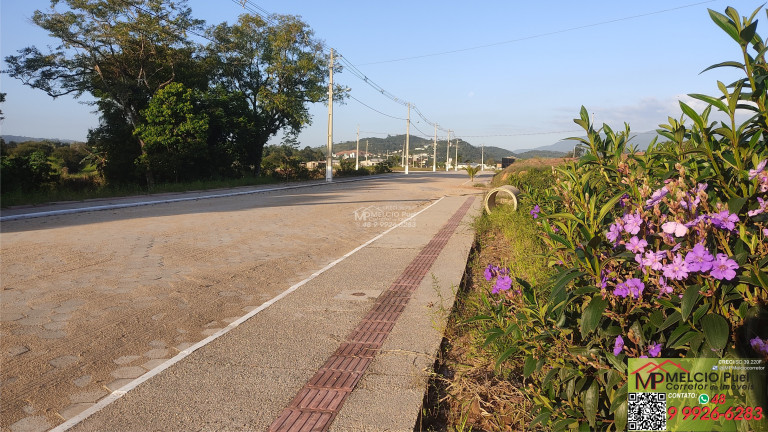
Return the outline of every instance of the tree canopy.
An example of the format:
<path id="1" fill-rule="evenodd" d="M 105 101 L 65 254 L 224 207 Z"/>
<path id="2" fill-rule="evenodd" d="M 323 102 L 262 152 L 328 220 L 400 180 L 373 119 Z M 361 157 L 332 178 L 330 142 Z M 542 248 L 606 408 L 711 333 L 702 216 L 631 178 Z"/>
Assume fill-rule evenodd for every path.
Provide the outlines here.
<path id="1" fill-rule="evenodd" d="M 240 175 L 247 171 L 259 173 L 264 145 L 278 132 L 296 133 L 311 122 L 308 104 L 327 98 L 327 55 L 309 27 L 296 16 L 273 15 L 266 20 L 259 16 L 244 14 L 232 25 L 225 23 L 209 26 L 194 17 L 185 0 L 52 0 L 49 10 L 33 12 L 32 21 L 61 42 L 47 53 L 32 45 L 4 58 L 10 67 L 3 72 L 54 97 L 91 95 L 101 113 L 101 125 L 89 133 L 89 142 L 103 162 L 104 173 L 116 181 L 136 181 L 137 168 L 143 170 L 147 184 L 151 187 L 155 176 L 164 171 L 157 163 L 158 142 L 165 140 L 163 153 L 177 161 L 180 178 L 198 175 Z M 207 121 L 197 123 L 193 135 L 180 134 L 178 129 L 190 126 L 189 116 Z M 200 171 L 192 161 L 200 157 L 219 165 Z M 207 40 L 205 44 L 192 40 L 190 35 L 196 35 Z"/>

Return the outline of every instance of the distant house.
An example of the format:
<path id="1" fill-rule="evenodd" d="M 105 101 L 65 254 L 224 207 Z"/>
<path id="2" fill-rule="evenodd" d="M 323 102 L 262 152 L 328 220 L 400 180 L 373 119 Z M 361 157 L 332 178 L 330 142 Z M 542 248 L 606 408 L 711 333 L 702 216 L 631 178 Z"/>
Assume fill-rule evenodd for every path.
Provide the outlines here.
<path id="1" fill-rule="evenodd" d="M 324 168 L 326 164 L 326 163 L 325 159 L 321 161 L 309 161 L 304 163 L 307 169 L 312 170 L 319 168 Z"/>
<path id="2" fill-rule="evenodd" d="M 364 160 L 360 161 L 360 165 L 363 166 L 374 166 L 377 164 L 384 162 L 384 158 L 371 158 L 368 160 Z"/>
<path id="3" fill-rule="evenodd" d="M 340 151 L 333 154 L 333 156 L 337 158 L 344 159 L 355 158 L 357 152 L 354 150 L 347 150 L 345 151 Z M 359 159 L 365 158 L 367 154 L 370 154 L 360 150 L 358 158 Z"/>

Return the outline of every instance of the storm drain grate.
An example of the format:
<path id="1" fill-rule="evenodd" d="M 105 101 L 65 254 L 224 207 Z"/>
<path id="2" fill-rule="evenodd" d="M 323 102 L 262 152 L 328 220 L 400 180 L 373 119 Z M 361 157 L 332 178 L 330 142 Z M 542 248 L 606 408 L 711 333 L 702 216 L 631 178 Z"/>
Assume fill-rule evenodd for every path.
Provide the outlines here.
<path id="1" fill-rule="evenodd" d="M 391 286 L 379 297 L 370 310 L 334 353 L 301 390 L 289 405 L 271 425 L 268 431 L 295 432 L 327 431 L 350 393 L 352 392 L 387 337 L 409 300 L 412 292 L 416 290 L 432 266 L 474 201 L 474 197 L 469 197 L 465 202 L 411 262 Z"/>

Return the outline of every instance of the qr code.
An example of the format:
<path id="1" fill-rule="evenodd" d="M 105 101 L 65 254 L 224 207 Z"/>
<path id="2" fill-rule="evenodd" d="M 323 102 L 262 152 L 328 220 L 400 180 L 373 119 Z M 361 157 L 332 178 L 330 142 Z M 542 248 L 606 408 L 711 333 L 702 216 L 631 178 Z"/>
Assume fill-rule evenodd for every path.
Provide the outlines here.
<path id="1" fill-rule="evenodd" d="M 628 431 L 666 431 L 666 420 L 667 414 L 666 397 L 666 393 L 628 393 Z"/>

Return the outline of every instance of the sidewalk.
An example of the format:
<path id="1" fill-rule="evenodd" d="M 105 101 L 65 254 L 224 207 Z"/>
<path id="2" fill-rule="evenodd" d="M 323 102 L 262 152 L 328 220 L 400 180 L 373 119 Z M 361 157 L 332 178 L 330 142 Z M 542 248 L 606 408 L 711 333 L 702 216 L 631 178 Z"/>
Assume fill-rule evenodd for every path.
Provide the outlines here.
<path id="1" fill-rule="evenodd" d="M 459 285 L 474 236 L 469 224 L 481 205 L 479 197 L 447 196 L 407 222 L 342 260 L 218 338 L 187 355 L 110 404 L 82 420 L 77 417 L 61 426 L 61 430 L 79 420 L 70 431 L 208 430 L 266 430 L 271 426 L 276 430 L 327 430 L 327 419 L 332 431 L 413 431 L 426 386 L 442 336 L 441 331 Z M 347 373 L 329 363 L 349 360 Z M 307 390 L 320 397 L 306 399 Z M 454 227 L 445 225 L 456 214 Z M 302 417 L 298 423 L 289 418 Z"/>

